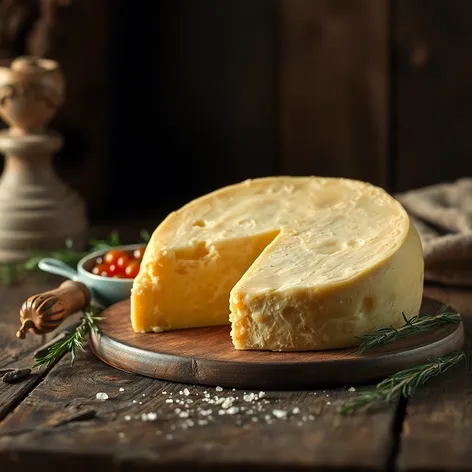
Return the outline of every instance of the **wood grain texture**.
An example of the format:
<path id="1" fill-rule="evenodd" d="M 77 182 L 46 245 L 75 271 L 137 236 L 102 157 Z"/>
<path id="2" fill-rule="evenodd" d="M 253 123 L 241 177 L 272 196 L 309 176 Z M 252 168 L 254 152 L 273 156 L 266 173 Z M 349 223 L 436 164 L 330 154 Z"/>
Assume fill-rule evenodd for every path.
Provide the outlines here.
<path id="1" fill-rule="evenodd" d="M 472 371 L 464 366 L 457 366 L 453 371 L 430 382 L 408 401 L 399 450 L 398 469 L 402 471 L 436 470 L 445 471 L 471 470 L 472 452 L 472 402 Z M 470 359 L 472 352 L 472 294 L 470 290 L 432 286 L 427 288 L 428 295 L 448 303 L 461 313 L 466 335 L 465 347 Z"/>
<path id="2" fill-rule="evenodd" d="M 392 138 L 394 144 L 396 192 L 447 181 L 470 175 L 472 171 L 470 156 L 472 152 L 472 142 L 470 131 L 472 127 L 472 111 L 469 105 L 472 99 L 470 83 L 472 79 L 472 67 L 467 59 L 472 49 L 472 3 L 464 0 L 453 0 L 446 2 L 439 0 L 397 0 L 392 3 L 394 19 L 393 44 L 392 111 L 393 115 Z"/>
<path id="3" fill-rule="evenodd" d="M 393 444 L 394 404 L 370 415 L 343 417 L 336 412 L 336 408 L 355 394 L 344 389 L 297 392 L 266 391 L 263 400 L 248 401 L 244 399 L 244 390 L 224 390 L 172 383 L 132 375 L 113 369 L 86 353 L 80 355 L 72 370 L 65 358 L 0 426 L 0 466 L 8 471 L 14 464 L 21 472 L 46 464 L 50 471 L 66 464 L 69 471 L 86 469 L 122 471 L 155 470 L 184 470 L 189 467 L 208 471 L 233 470 L 264 471 L 333 470 L 342 471 L 355 465 L 357 470 L 385 470 Z M 238 410 L 235 414 L 219 414 L 220 410 L 228 411 L 227 405 L 207 403 L 204 391 L 212 398 L 229 399 Z M 96 392 L 106 392 L 110 398 L 103 402 L 95 399 Z M 285 420 L 274 415 L 274 409 L 288 412 Z M 143 421 L 143 414 L 157 413 L 152 420 Z"/>
<path id="4" fill-rule="evenodd" d="M 462 324 L 440 327 L 427 333 L 403 339 L 389 346 L 377 348 L 361 356 L 355 354 L 355 349 L 349 349 L 315 352 L 295 352 L 241 351 L 234 349 L 231 342 L 229 326 L 222 326 L 143 334 L 133 332 L 130 323 L 129 299 L 118 303 L 104 311 L 102 315 L 105 319 L 100 325 L 101 335 L 92 334 L 92 349 L 100 359 L 117 368 L 127 371 L 165 380 L 231 388 L 274 389 L 286 389 L 327 388 L 373 382 L 397 371 L 426 361 L 428 357 L 443 355 L 462 348 L 463 334 Z M 436 313 L 442 304 L 425 299 L 422 308 L 423 313 Z"/>
<path id="5" fill-rule="evenodd" d="M 365 179 L 380 186 L 387 186 L 389 114 L 388 110 L 389 74 L 388 0 L 337 1 L 327 0 L 281 0 L 281 86 L 280 90 L 281 162 L 281 173 L 333 176 Z"/>
<path id="6" fill-rule="evenodd" d="M 46 277 L 30 277 L 27 282 L 10 287 L 0 284 L 0 297 L 2 301 L 0 308 L 0 368 L 18 368 L 31 367 L 33 363 L 33 352 L 43 343 L 47 341 L 48 336 L 33 336 L 23 342 L 15 337 L 15 331 L 19 326 L 19 312 L 25 296 L 29 296 L 32 290 L 46 291 L 56 286 L 57 281 Z M 31 376 L 13 384 L 8 384 L 0 381 L 0 421 L 10 413 L 38 384 L 48 371 L 43 369 L 33 373 Z"/>

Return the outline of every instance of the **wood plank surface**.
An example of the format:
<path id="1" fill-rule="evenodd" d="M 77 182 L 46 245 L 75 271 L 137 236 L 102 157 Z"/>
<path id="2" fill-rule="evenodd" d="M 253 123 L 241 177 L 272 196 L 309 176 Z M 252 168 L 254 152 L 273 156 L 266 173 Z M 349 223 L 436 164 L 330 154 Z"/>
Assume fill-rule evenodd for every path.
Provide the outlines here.
<path id="1" fill-rule="evenodd" d="M 309 174 L 363 179 L 388 188 L 389 67 L 389 2 L 385 0 L 334 1 L 330 0 L 281 0 L 281 45 L 280 128 L 281 172 L 298 175 Z"/>
<path id="2" fill-rule="evenodd" d="M 447 471 L 472 470 L 472 371 L 459 365 L 455 370 L 426 384 L 413 398 L 408 401 L 405 420 L 403 424 L 398 462 L 398 469 L 404 471 L 436 470 Z M 452 305 L 461 313 L 466 331 L 466 347 L 469 357 L 472 353 L 472 291 L 462 289 L 447 289 L 440 287 L 431 287 L 426 291 L 429 295 Z"/>
<path id="3" fill-rule="evenodd" d="M 244 391 L 224 390 L 163 382 L 117 371 L 98 361 L 90 353 L 80 355 L 74 368 L 70 369 L 65 358 L 0 426 L 0 466 L 22 465 L 24 470 L 33 464 L 46 464 L 50 467 L 57 467 L 69 458 L 68 470 L 81 470 L 85 467 L 102 467 L 106 470 L 121 470 L 123 466 L 146 468 L 161 466 L 168 470 L 194 466 L 207 470 L 235 470 L 239 467 L 249 470 L 311 470 L 344 470 L 354 464 L 362 470 L 385 468 L 392 450 L 395 404 L 372 415 L 341 417 L 336 411 L 337 407 L 356 393 L 345 390 L 287 392 L 267 391 L 262 399 L 244 398 Z M 95 398 L 97 392 L 108 393 L 109 399 L 101 401 Z M 215 398 L 226 399 L 226 403 L 215 404 Z M 81 469 L 74 468 L 79 460 Z"/>
<path id="4" fill-rule="evenodd" d="M 392 110 L 393 115 L 392 130 L 393 153 L 395 161 L 395 191 L 402 191 L 427 185 L 454 180 L 472 174 L 472 162 L 469 157 L 472 152 L 472 111 L 470 105 L 472 98 L 472 68 L 468 59 L 472 46 L 472 2 L 465 0 L 397 0 L 393 2 L 393 43 Z"/>
<path id="5" fill-rule="evenodd" d="M 376 382 L 398 371 L 426 362 L 430 357 L 446 355 L 463 347 L 464 337 L 462 324 L 440 326 L 425 333 L 399 340 L 391 345 L 378 347 L 360 355 L 356 353 L 356 347 L 323 351 L 277 352 L 258 350 L 241 351 L 234 348 L 231 339 L 229 325 L 197 328 L 145 334 L 133 332 L 130 322 L 130 300 L 124 300 L 107 308 L 101 315 L 104 319 L 100 324 L 100 335 L 91 335 L 91 347 L 96 356 L 115 368 L 164 380 L 232 388 L 297 390 L 341 387 L 347 384 L 358 385 Z M 425 298 L 421 307 L 421 313 L 435 314 L 440 311 L 442 304 Z"/>

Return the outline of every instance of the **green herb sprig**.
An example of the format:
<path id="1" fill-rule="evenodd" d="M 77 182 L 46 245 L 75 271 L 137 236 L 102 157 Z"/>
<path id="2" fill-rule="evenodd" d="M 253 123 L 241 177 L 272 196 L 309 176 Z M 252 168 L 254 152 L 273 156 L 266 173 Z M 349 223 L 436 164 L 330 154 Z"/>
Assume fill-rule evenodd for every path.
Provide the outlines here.
<path id="1" fill-rule="evenodd" d="M 378 384 L 374 390 L 361 393 L 357 398 L 341 407 L 338 411 L 341 415 L 347 415 L 361 409 L 368 409 L 376 405 L 389 402 L 402 396 L 408 398 L 415 394 L 418 388 L 432 378 L 445 372 L 460 362 L 468 363 L 466 353 L 461 349 L 450 354 L 440 357 L 432 358 L 426 363 L 409 368 L 398 372 L 385 379 Z"/>
<path id="2" fill-rule="evenodd" d="M 398 328 L 390 327 L 377 329 L 374 333 L 364 335 L 360 338 L 362 342 L 357 349 L 356 354 L 362 354 L 367 350 L 379 346 L 384 346 L 405 337 L 426 332 L 435 327 L 443 325 L 459 323 L 461 319 L 459 314 L 455 312 L 444 309 L 436 315 L 427 315 L 423 314 L 413 317 L 408 320 L 402 312 L 405 324 Z"/>
<path id="3" fill-rule="evenodd" d="M 42 366 L 50 367 L 60 360 L 66 353 L 70 353 L 71 357 L 71 366 L 73 366 L 75 361 L 78 349 L 84 351 L 84 346 L 86 342 L 87 335 L 92 331 L 98 334 L 99 330 L 98 322 L 105 318 L 98 316 L 102 309 L 94 306 L 85 310 L 78 326 L 69 333 L 48 347 L 46 350 L 42 350 L 37 354 L 33 368 L 38 368 Z"/>
<path id="4" fill-rule="evenodd" d="M 0 265 L 0 281 L 10 285 L 20 277 L 26 273 L 39 271 L 38 265 L 41 259 L 48 257 L 58 259 L 74 268 L 81 259 L 89 253 L 100 250 L 104 250 L 121 245 L 120 237 L 118 231 L 112 231 L 106 239 L 99 240 L 93 239 L 89 242 L 87 250 L 79 250 L 75 248 L 73 240 L 69 239 L 66 240 L 64 249 L 56 251 L 47 252 L 37 251 L 33 251 L 30 256 L 26 261 L 17 263 L 8 263 Z M 144 229 L 140 231 L 140 236 L 143 243 L 147 243 L 150 238 L 150 233 Z"/>

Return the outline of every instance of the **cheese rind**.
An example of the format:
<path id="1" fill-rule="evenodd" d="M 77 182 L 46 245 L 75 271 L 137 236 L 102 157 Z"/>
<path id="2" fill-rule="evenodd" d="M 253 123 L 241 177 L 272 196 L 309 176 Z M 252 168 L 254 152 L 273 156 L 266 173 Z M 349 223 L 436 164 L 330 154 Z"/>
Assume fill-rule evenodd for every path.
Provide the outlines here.
<path id="1" fill-rule="evenodd" d="M 139 274 L 134 282 L 131 295 L 131 318 L 133 329 L 139 332 L 158 331 L 232 323 L 231 338 L 236 349 L 304 350 L 337 348 L 357 345 L 359 336 L 383 326 L 399 326 L 403 321 L 402 311 L 407 318 L 418 314 L 423 290 L 423 253 L 418 235 L 403 207 L 383 190 L 367 183 L 345 179 L 310 177 L 270 177 L 247 181 L 220 189 L 191 202 L 167 217 L 154 232 L 145 253 Z"/>

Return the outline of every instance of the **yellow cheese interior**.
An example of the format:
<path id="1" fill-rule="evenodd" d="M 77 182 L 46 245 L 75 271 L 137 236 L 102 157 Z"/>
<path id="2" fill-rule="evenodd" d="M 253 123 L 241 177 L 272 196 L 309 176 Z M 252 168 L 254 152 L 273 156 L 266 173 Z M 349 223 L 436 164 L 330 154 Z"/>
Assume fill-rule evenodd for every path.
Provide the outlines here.
<path id="1" fill-rule="evenodd" d="M 131 318 L 133 329 L 139 332 L 158 331 L 232 323 L 231 338 L 237 349 L 268 349 L 277 350 L 326 349 L 357 344 L 356 337 L 381 326 L 402 324 L 402 311 L 408 317 L 417 315 L 421 302 L 423 283 L 423 256 L 419 238 L 403 207 L 383 190 L 363 182 L 344 179 L 309 177 L 270 177 L 247 181 L 218 190 L 191 202 L 165 219 L 154 232 L 146 250 L 139 275 L 134 282 L 131 297 Z"/>

